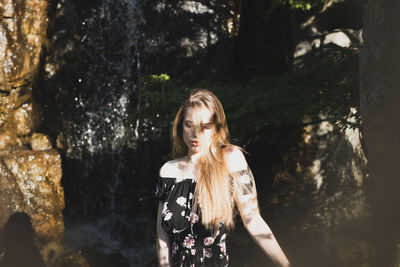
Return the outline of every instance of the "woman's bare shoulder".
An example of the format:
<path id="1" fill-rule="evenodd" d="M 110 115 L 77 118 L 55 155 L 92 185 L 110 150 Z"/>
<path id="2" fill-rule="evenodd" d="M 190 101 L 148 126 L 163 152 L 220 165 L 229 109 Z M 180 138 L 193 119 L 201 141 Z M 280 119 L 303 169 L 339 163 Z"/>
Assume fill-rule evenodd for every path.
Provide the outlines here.
<path id="1" fill-rule="evenodd" d="M 182 160 L 182 158 L 178 158 L 178 159 L 171 160 L 164 163 L 162 167 L 160 168 L 159 175 L 162 178 L 173 178 L 180 177 L 181 173 L 179 168 L 178 167 L 179 164 Z"/>
<path id="2" fill-rule="evenodd" d="M 247 162 L 244 155 L 242 151 L 239 147 L 235 146 L 231 146 L 227 148 L 226 149 L 225 154 L 225 158 L 227 166 L 229 172 L 232 172 L 240 170 L 247 169 Z"/>

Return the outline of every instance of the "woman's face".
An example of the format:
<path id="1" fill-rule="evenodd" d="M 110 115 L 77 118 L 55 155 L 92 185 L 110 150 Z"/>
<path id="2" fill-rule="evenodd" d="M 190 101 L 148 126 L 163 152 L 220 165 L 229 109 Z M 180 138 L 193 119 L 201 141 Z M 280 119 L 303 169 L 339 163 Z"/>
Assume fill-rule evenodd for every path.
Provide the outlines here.
<path id="1" fill-rule="evenodd" d="M 200 108 L 191 108 L 187 109 L 184 115 L 183 122 L 183 138 L 184 142 L 188 148 L 188 154 L 192 155 L 201 151 L 208 149 L 211 144 L 215 128 L 212 122 L 212 112 L 208 108 L 202 107 Z"/>

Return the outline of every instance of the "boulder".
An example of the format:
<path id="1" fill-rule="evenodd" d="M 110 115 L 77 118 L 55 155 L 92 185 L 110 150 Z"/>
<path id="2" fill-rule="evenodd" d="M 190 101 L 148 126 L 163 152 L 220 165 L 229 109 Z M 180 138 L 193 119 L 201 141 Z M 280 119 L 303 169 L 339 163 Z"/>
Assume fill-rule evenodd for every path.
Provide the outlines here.
<path id="1" fill-rule="evenodd" d="M 14 124 L 13 128 L 18 136 L 21 136 L 30 134 L 33 129 L 32 110 L 32 104 L 26 104 L 28 103 L 24 104 L 13 112 L 12 120 L 11 120 Z"/>
<path id="2" fill-rule="evenodd" d="M 64 192 L 60 182 L 62 173 L 60 156 L 56 150 L 38 151 L 25 150 L 21 149 L 12 151 L 0 151 L 0 227 L 1 229 L 11 215 L 16 212 L 25 212 L 30 216 L 34 230 L 40 240 L 48 240 L 61 241 L 64 233 L 64 225 L 62 211 L 64 207 Z"/>
<path id="3" fill-rule="evenodd" d="M 31 145 L 32 150 L 37 151 L 43 151 L 52 149 L 52 145 L 50 140 L 48 136 L 44 134 L 40 133 L 34 133 L 31 137 L 30 143 Z"/>

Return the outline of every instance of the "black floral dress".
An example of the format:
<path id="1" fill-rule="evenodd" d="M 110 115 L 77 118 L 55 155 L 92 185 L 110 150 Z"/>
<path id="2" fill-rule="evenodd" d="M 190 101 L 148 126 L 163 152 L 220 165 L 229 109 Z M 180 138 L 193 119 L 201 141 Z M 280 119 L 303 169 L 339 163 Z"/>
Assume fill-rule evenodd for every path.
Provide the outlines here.
<path id="1" fill-rule="evenodd" d="M 228 266 L 229 257 L 226 248 L 226 238 L 228 231 L 222 223 L 214 236 L 201 223 L 200 214 L 195 214 L 192 210 L 196 181 L 192 179 L 163 178 L 158 179 L 156 187 L 156 198 L 164 203 L 161 216 L 162 226 L 170 237 L 171 259 L 172 266 L 188 267 L 209 266 Z M 249 168 L 231 173 L 230 176 L 234 182 L 235 191 L 240 195 L 245 197 L 256 194 L 254 180 Z"/>

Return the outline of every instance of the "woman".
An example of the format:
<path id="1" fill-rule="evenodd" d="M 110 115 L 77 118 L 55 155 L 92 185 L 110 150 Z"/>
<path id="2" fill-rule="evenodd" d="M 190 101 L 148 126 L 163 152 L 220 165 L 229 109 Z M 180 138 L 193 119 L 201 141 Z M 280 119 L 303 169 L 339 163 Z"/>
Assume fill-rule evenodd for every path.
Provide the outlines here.
<path id="1" fill-rule="evenodd" d="M 196 89 L 191 91 L 190 96 L 183 102 L 176 115 L 173 126 L 173 155 L 175 159 L 167 162 L 160 168 L 160 177 L 157 183 L 156 196 L 159 200 L 157 227 L 157 253 L 160 266 L 228 266 L 228 257 L 225 241 L 227 231 L 233 228 L 235 205 L 239 211 L 246 228 L 257 243 L 278 266 L 289 266 L 289 263 L 268 226 L 259 214 L 256 190 L 254 180 L 241 149 L 229 143 L 229 135 L 224 111 L 220 102 L 212 92 L 204 89 Z"/>

